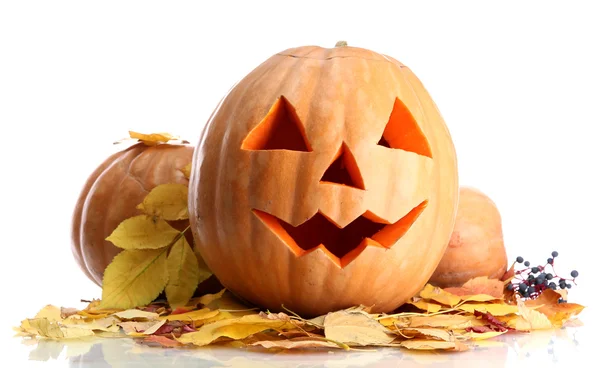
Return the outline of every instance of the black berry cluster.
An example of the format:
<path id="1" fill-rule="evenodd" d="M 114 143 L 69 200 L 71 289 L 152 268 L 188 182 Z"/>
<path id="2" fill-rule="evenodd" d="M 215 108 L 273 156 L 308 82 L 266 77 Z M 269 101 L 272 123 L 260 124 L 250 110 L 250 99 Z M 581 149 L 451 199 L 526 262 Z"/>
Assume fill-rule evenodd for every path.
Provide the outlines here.
<path id="1" fill-rule="evenodd" d="M 545 265 L 532 266 L 530 262 L 525 260 L 520 256 L 516 258 L 516 263 L 522 264 L 526 267 L 520 270 L 515 270 L 515 275 L 511 283 L 507 285 L 507 290 L 516 292 L 525 298 L 536 299 L 545 289 L 551 289 L 556 290 L 557 288 L 566 289 L 570 289 L 572 285 L 576 285 L 575 280 L 579 275 L 577 270 L 573 270 L 570 274 L 571 278 L 560 277 L 554 270 L 555 259 L 558 255 L 558 251 L 553 251 L 547 261 Z M 562 299 L 558 302 L 564 302 Z"/>

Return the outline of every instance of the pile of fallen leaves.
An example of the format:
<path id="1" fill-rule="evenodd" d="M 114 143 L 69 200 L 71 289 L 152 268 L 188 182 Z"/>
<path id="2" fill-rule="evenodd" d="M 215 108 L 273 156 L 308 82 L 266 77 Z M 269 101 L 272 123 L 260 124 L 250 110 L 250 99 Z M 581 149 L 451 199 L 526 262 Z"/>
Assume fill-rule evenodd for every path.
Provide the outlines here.
<path id="1" fill-rule="evenodd" d="M 360 306 L 333 312 L 311 319 L 305 319 L 291 311 L 284 313 L 272 313 L 245 306 L 227 290 L 190 299 L 185 306 L 171 309 L 167 302 L 154 302 L 146 306 L 132 309 L 102 309 L 100 300 L 90 301 L 85 309 L 59 308 L 51 305 L 45 306 L 33 319 L 25 319 L 17 329 L 20 335 L 36 338 L 69 339 L 89 336 L 106 337 L 129 337 L 147 345 L 167 347 L 198 347 L 215 344 L 238 347 L 256 347 L 268 349 L 292 349 L 315 348 L 355 350 L 367 347 L 393 347 L 424 350 L 442 350 L 465 351 L 478 340 L 490 339 L 503 334 L 529 332 L 534 330 L 559 328 L 583 310 L 583 305 L 559 301 L 566 300 L 566 291 L 545 290 L 538 298 L 526 300 L 505 291 L 505 286 L 510 280 L 501 281 L 480 277 L 471 280 L 459 288 L 442 289 L 428 284 L 395 314 L 372 313 L 368 307 Z"/>

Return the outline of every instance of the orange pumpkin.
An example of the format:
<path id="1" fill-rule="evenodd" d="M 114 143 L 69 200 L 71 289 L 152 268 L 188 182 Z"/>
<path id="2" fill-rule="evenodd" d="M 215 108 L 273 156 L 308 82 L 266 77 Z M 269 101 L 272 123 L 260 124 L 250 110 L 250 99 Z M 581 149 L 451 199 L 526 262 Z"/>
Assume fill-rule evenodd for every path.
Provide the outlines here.
<path id="1" fill-rule="evenodd" d="M 507 254 L 504 243 L 501 217 L 498 209 L 494 202 L 485 194 L 476 188 L 468 187 L 461 187 L 459 191 L 459 201 L 454 230 L 445 253 L 429 282 L 434 285 L 442 287 L 460 286 L 471 279 L 480 276 L 484 276 L 495 279 L 501 278 L 507 270 L 508 263 Z"/>
<path id="2" fill-rule="evenodd" d="M 181 170 L 192 161 L 193 146 L 181 144 L 161 144 L 153 146 L 138 143 L 110 156 L 90 175 L 83 188 L 77 201 L 72 221 L 72 252 L 79 266 L 94 283 L 101 286 L 105 268 L 121 250 L 105 240 L 123 220 L 141 213 L 136 207 L 151 189 L 160 184 L 173 183 L 187 184 L 188 181 Z M 177 227 L 187 226 L 187 219 L 184 224 L 172 224 Z"/>
<path id="3" fill-rule="evenodd" d="M 190 221 L 196 245 L 204 260 L 224 286 L 247 301 L 274 310 L 281 310 L 283 306 L 308 316 L 361 304 L 371 306 L 377 311 L 392 311 L 422 288 L 433 272 L 445 250 L 453 227 L 457 202 L 458 186 L 455 150 L 448 129 L 429 94 L 409 68 L 390 57 L 364 49 L 351 47 L 322 48 L 310 46 L 285 50 L 268 59 L 242 79 L 219 104 L 207 124 L 195 152 L 189 195 Z"/>

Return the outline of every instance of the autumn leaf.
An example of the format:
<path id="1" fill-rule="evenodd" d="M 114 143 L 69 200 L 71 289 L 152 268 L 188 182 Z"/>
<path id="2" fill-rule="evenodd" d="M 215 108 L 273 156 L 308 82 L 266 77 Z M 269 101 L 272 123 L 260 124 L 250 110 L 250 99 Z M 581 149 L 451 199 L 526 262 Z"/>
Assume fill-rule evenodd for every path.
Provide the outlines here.
<path id="1" fill-rule="evenodd" d="M 170 348 L 180 347 L 182 344 L 175 340 L 164 336 L 151 335 L 151 336 L 146 337 L 143 341 L 146 343 L 154 343 L 158 344 L 163 347 Z"/>
<path id="2" fill-rule="evenodd" d="M 463 300 L 484 302 L 503 298 L 504 284 L 502 281 L 495 279 L 490 279 L 486 277 L 477 277 L 468 281 L 461 287 L 453 287 L 445 288 L 444 291 L 460 297 Z"/>
<path id="3" fill-rule="evenodd" d="M 207 308 L 201 308 L 203 309 L 194 310 L 189 312 L 173 315 L 174 314 L 158 317 L 162 320 L 175 321 L 183 321 L 193 323 L 191 322 L 203 321 L 214 317 L 219 314 L 219 310 L 211 310 Z"/>
<path id="4" fill-rule="evenodd" d="M 181 170 L 185 178 L 190 179 L 192 166 L 192 163 L 189 163 L 183 168 Z"/>
<path id="5" fill-rule="evenodd" d="M 129 136 L 133 139 L 137 139 L 147 145 L 152 146 L 162 143 L 165 143 L 171 140 L 177 139 L 177 138 L 168 133 L 158 133 L 146 134 L 133 131 L 129 131 Z"/>
<path id="6" fill-rule="evenodd" d="M 188 211 L 188 189 L 187 185 L 171 183 L 156 185 L 145 197 L 143 201 L 136 207 L 149 216 L 155 216 L 170 221 L 180 220 L 189 218 Z"/>
<path id="7" fill-rule="evenodd" d="M 524 303 L 526 307 L 534 309 L 539 312 L 544 314 L 554 326 L 561 327 L 565 321 L 574 316 L 579 314 L 584 308 L 584 306 L 574 303 L 560 303 L 557 301 L 563 296 L 559 293 L 551 289 L 546 289 L 535 299 L 525 301 Z"/>
<path id="8" fill-rule="evenodd" d="M 475 311 L 483 313 L 489 313 L 494 316 L 502 316 L 510 314 L 515 314 L 519 312 L 519 308 L 516 306 L 505 304 L 484 303 L 478 304 L 474 304 L 466 303 L 456 307 L 460 310 L 466 311 L 475 315 Z"/>
<path id="9" fill-rule="evenodd" d="M 299 328 L 294 323 L 285 321 L 273 320 L 261 317 L 257 314 L 253 314 L 237 318 L 221 320 L 201 326 L 198 331 L 184 334 L 177 339 L 180 343 L 187 344 L 193 344 L 199 346 L 207 345 L 221 337 L 227 337 L 236 340 L 240 340 L 259 332 L 271 329 L 278 330 L 291 330 Z"/>
<path id="10" fill-rule="evenodd" d="M 145 311 L 138 309 L 130 309 L 122 311 L 112 314 L 116 317 L 122 320 L 154 320 L 158 319 L 159 315 L 157 313 Z"/>
<path id="11" fill-rule="evenodd" d="M 426 338 L 445 341 L 454 341 L 455 337 L 453 333 L 445 329 L 435 328 L 403 328 L 398 330 L 398 333 L 402 336 L 410 338 L 416 338 L 414 337 L 422 338 Z"/>
<path id="12" fill-rule="evenodd" d="M 456 341 L 439 341 L 435 340 L 421 339 L 416 340 L 408 340 L 402 341 L 399 345 L 403 347 L 408 349 L 423 350 L 448 350 L 463 351 L 468 350 L 468 346 L 460 342 Z"/>
<path id="13" fill-rule="evenodd" d="M 479 332 L 471 331 L 463 333 L 462 336 L 474 340 L 478 341 L 479 340 L 485 340 L 489 339 L 494 338 L 508 332 L 508 330 L 503 330 L 505 331 L 493 331 Z"/>
<path id="14" fill-rule="evenodd" d="M 519 316 L 512 319 L 508 322 L 509 326 L 519 331 L 528 331 L 535 330 L 548 329 L 552 328 L 552 324 L 548 318 L 544 314 L 532 309 L 527 307 L 522 300 L 518 300 Z"/>
<path id="15" fill-rule="evenodd" d="M 152 250 L 126 250 L 119 253 L 107 267 L 104 274 L 101 306 L 107 308 L 121 308 L 125 309 L 148 304 L 157 297 L 166 285 L 168 280 L 167 259 L 167 248 Z"/>
<path id="16" fill-rule="evenodd" d="M 176 236 L 180 235 L 180 232 L 169 225 L 166 221 L 146 215 L 138 215 L 122 221 L 106 240 L 111 242 L 116 246 L 127 250 L 142 249 L 157 249 L 165 247 L 171 244 Z"/>
<path id="17" fill-rule="evenodd" d="M 326 315 L 323 322 L 324 328 L 324 334 L 327 339 L 333 340 L 350 345 L 357 345 L 362 346 L 388 344 L 394 340 L 395 336 L 385 327 L 365 313 L 359 312 L 338 311 Z"/>
<path id="18" fill-rule="evenodd" d="M 432 303 L 420 298 L 414 300 L 409 303 L 420 309 L 428 312 L 429 313 L 434 313 L 439 312 L 442 308 L 441 304 Z"/>
<path id="19" fill-rule="evenodd" d="M 267 349 L 295 349 L 318 348 L 344 348 L 344 345 L 333 342 L 323 338 L 301 337 L 299 338 L 295 338 L 284 340 L 266 340 L 254 342 L 249 345 L 254 346 L 261 346 Z"/>
<path id="20" fill-rule="evenodd" d="M 212 274 L 199 268 L 197 259 L 195 254 L 190 247 L 185 237 L 181 237 L 176 241 L 171 249 L 167 259 L 167 265 L 169 276 L 169 280 L 165 288 L 167 299 L 170 305 L 175 307 L 180 306 L 185 306 L 192 296 L 199 283 L 209 278 Z"/>
<path id="21" fill-rule="evenodd" d="M 428 283 L 420 293 L 419 296 L 424 299 L 430 299 L 442 304 L 447 305 L 452 307 L 456 305 L 461 302 L 461 298 L 442 289 L 438 287 L 435 287 Z"/>
<path id="22" fill-rule="evenodd" d="M 408 319 L 408 322 L 405 327 L 428 327 L 452 329 L 465 329 L 465 328 L 483 324 L 483 323 L 474 316 L 470 315 L 449 315 L 416 316 Z"/>
<path id="23" fill-rule="evenodd" d="M 51 321 L 46 318 L 37 318 L 33 319 L 27 319 L 28 331 L 34 331 L 37 335 L 53 339 L 64 339 L 79 338 L 94 335 L 93 331 L 75 326 L 70 327 L 62 326 L 56 321 Z"/>

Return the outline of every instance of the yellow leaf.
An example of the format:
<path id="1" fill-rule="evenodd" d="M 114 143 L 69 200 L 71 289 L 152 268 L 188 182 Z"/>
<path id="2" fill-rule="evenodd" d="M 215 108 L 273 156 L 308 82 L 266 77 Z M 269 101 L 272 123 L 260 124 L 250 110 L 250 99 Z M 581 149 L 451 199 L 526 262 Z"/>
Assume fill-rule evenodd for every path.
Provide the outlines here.
<path id="1" fill-rule="evenodd" d="M 257 314 L 252 314 L 238 318 L 222 320 L 203 325 L 198 331 L 184 334 L 176 340 L 181 343 L 186 344 L 193 344 L 199 346 L 207 345 L 221 337 L 227 337 L 236 340 L 241 340 L 259 332 L 272 329 L 277 330 L 291 330 L 299 328 L 294 323 L 286 321 L 268 319 L 262 317 Z"/>
<path id="2" fill-rule="evenodd" d="M 433 315 L 431 316 L 416 316 L 408 319 L 408 325 L 405 327 L 428 327 L 452 329 L 464 329 L 468 327 L 478 326 L 485 324 L 480 320 L 478 320 L 475 316 L 455 315 Z"/>
<path id="3" fill-rule="evenodd" d="M 256 346 L 261 346 L 267 349 L 294 349 L 317 348 L 343 348 L 343 344 L 337 344 L 333 342 L 326 339 L 322 339 L 309 337 L 305 338 L 297 338 L 286 340 L 266 340 L 254 342 L 249 345 Z"/>
<path id="4" fill-rule="evenodd" d="M 161 321 L 142 321 L 144 322 L 136 321 L 120 322 L 119 325 L 124 331 L 127 335 L 132 336 L 141 336 L 150 335 L 156 332 L 159 328 L 163 326 L 166 322 L 165 320 Z"/>
<path id="5" fill-rule="evenodd" d="M 558 301 L 562 296 L 564 300 L 564 295 L 551 289 L 545 289 L 536 299 L 524 301 L 526 307 L 533 308 L 546 316 L 554 326 L 561 327 L 564 323 L 567 320 L 573 316 L 578 315 L 584 308 L 584 306 L 574 303 L 559 303 Z"/>
<path id="6" fill-rule="evenodd" d="M 167 259 L 167 266 L 169 274 L 169 280 L 165 289 L 168 302 L 172 307 L 185 306 L 192 296 L 199 283 L 209 278 L 212 274 L 198 268 L 198 261 L 195 254 L 190 247 L 185 237 L 181 237 L 175 243 L 171 249 Z"/>
<path id="7" fill-rule="evenodd" d="M 122 320 L 154 320 L 158 319 L 159 315 L 157 313 L 145 311 L 137 309 L 130 309 L 122 311 L 112 314 Z"/>
<path id="8" fill-rule="evenodd" d="M 198 321 L 202 321 L 214 317 L 219 314 L 219 310 L 211 310 L 207 308 L 203 308 L 201 309 L 192 311 L 184 313 L 172 315 L 162 316 L 158 318 L 161 320 L 176 321 L 193 322 Z"/>
<path id="9" fill-rule="evenodd" d="M 469 312 L 470 313 L 474 313 L 474 311 L 478 311 L 484 313 L 488 312 L 494 316 L 501 316 L 511 314 L 515 314 L 519 312 L 519 308 L 517 306 L 505 304 L 495 304 L 491 303 L 483 304 L 472 304 L 466 303 L 459 306 L 458 309 Z"/>
<path id="10" fill-rule="evenodd" d="M 395 336 L 385 327 L 365 313 L 361 312 L 338 311 L 327 314 L 324 319 L 324 336 L 328 339 L 347 344 L 350 346 L 357 345 L 362 346 L 388 344 L 394 340 Z"/>
<path id="11" fill-rule="evenodd" d="M 53 305 L 47 305 L 39 311 L 34 318 L 45 318 L 49 320 L 50 321 L 60 321 L 63 319 L 61 315 L 61 309 Z"/>
<path id="12" fill-rule="evenodd" d="M 119 253 L 107 267 L 104 274 L 101 306 L 105 308 L 132 308 L 146 305 L 156 298 L 164 288 L 168 280 L 167 261 L 167 248 L 153 250 L 126 250 Z"/>
<path id="13" fill-rule="evenodd" d="M 429 313 L 435 313 L 440 311 L 442 307 L 441 305 L 435 303 L 431 303 L 421 299 L 417 300 L 413 300 L 413 301 L 409 303 L 422 310 L 424 310 L 428 312 Z"/>
<path id="14" fill-rule="evenodd" d="M 94 335 L 94 332 L 88 329 L 79 328 L 75 326 L 70 327 L 62 326 L 56 321 L 50 321 L 45 318 L 37 318 L 33 319 L 29 319 L 28 324 L 31 329 L 35 331 L 38 336 L 54 339 L 68 339 Z"/>
<path id="15" fill-rule="evenodd" d="M 165 143 L 171 140 L 177 139 L 177 138 L 168 133 L 157 133 L 147 134 L 131 131 L 129 131 L 130 138 L 139 140 L 145 144 L 151 146 L 156 145 L 161 143 Z"/>
<path id="16" fill-rule="evenodd" d="M 534 330 L 549 329 L 553 327 L 549 319 L 543 314 L 535 310 L 529 308 L 525 305 L 523 301 L 518 299 L 519 316 L 509 321 L 508 325 L 513 328 L 520 331 L 529 331 Z"/>
<path id="17" fill-rule="evenodd" d="M 180 220 L 189 218 L 188 213 L 188 186 L 181 184 L 170 183 L 159 185 L 153 188 L 145 197 L 142 203 L 136 207 L 148 215 L 152 216 L 156 216 L 165 220 L 170 221 Z"/>
<path id="18" fill-rule="evenodd" d="M 411 338 L 417 337 L 422 338 L 427 338 L 445 341 L 454 341 L 455 337 L 452 332 L 444 329 L 436 328 L 403 328 L 398 330 L 399 334 L 406 337 Z"/>
<path id="19" fill-rule="evenodd" d="M 192 163 L 189 163 L 183 168 L 181 170 L 185 178 L 190 179 L 192 166 Z"/>
<path id="20" fill-rule="evenodd" d="M 468 350 L 468 346 L 460 342 L 456 341 L 449 341 L 427 340 L 420 339 L 418 340 L 413 339 L 411 340 L 407 340 L 400 342 L 400 346 L 408 349 L 425 350 L 450 350 L 463 351 Z"/>
<path id="21" fill-rule="evenodd" d="M 507 330 L 503 331 L 490 331 L 486 332 L 478 333 L 472 331 L 463 333 L 461 335 L 473 340 L 484 340 L 496 337 L 505 333 L 509 331 Z"/>
<path id="22" fill-rule="evenodd" d="M 424 299 L 430 299 L 442 304 L 450 306 L 454 306 L 461 302 L 461 298 L 457 296 L 445 291 L 439 287 L 435 287 L 428 283 L 420 293 L 419 296 Z"/>
<path id="23" fill-rule="evenodd" d="M 198 303 L 199 303 L 206 306 L 210 304 L 223 297 L 224 293 L 228 290 L 224 288 L 225 289 L 223 289 L 217 293 L 213 294 L 206 294 L 201 297 L 198 299 Z"/>
<path id="24" fill-rule="evenodd" d="M 182 233 L 172 227 L 164 220 L 145 215 L 139 215 L 127 219 L 120 223 L 119 225 L 106 240 L 110 241 L 116 246 L 127 250 L 140 249 L 157 249 L 165 247 L 171 244 L 176 237 Z"/>

